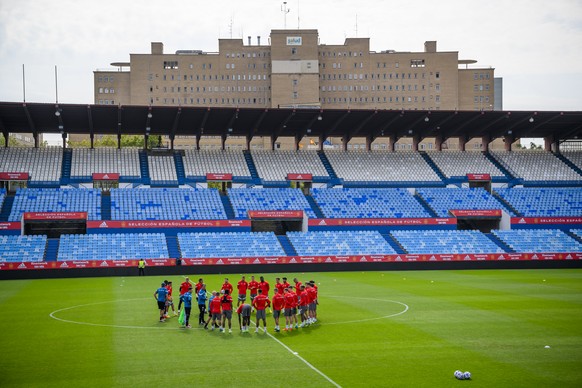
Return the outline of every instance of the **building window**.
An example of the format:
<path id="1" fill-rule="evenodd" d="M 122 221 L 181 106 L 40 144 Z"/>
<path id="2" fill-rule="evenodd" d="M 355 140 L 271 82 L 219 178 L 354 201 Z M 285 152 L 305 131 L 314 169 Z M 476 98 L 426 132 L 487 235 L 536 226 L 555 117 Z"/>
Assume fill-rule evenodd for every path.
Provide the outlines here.
<path id="1" fill-rule="evenodd" d="M 411 60 L 410 66 L 416 68 L 421 67 L 425 67 L 425 60 L 423 59 L 415 59 Z"/>
<path id="2" fill-rule="evenodd" d="M 297 48 L 291 48 L 291 54 L 293 55 L 297 54 Z"/>
<path id="3" fill-rule="evenodd" d="M 297 99 L 298 97 L 298 92 L 294 91 L 296 92 L 293 92 L 293 99 Z"/>
<path id="4" fill-rule="evenodd" d="M 436 72 L 435 74 L 435 78 L 439 79 L 440 77 L 440 72 Z"/>
<path id="5" fill-rule="evenodd" d="M 164 61 L 164 69 L 178 69 L 178 62 L 176 61 Z"/>

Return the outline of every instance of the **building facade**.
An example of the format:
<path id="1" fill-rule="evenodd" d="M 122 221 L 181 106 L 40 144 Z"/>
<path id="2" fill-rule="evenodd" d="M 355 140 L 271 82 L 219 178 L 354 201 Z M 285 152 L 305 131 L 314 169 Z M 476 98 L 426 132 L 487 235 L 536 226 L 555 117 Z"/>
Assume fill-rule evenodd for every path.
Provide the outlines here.
<path id="1" fill-rule="evenodd" d="M 494 68 L 474 67 L 475 60 L 459 60 L 458 52 L 439 52 L 435 41 L 426 41 L 422 52 L 370 51 L 370 38 L 348 38 L 340 45 L 320 44 L 317 29 L 299 30 L 272 30 L 266 45 L 257 37 L 254 44 L 250 36 L 245 46 L 243 39 L 219 39 L 219 52 L 207 52 L 196 50 L 180 50 L 172 54 L 164 53 L 163 43 L 153 42 L 149 54 L 130 54 L 130 61 L 112 63 L 119 71 L 94 71 L 94 96 L 96 104 L 116 105 L 191 106 L 259 108 L 374 109 L 415 110 L 493 110 L 495 106 Z M 256 148 L 270 148 L 270 140 L 254 139 L 251 146 Z M 208 139 L 200 146 L 214 148 L 219 144 L 218 139 Z M 364 140 L 353 139 L 348 148 L 363 148 Z M 176 146 L 192 146 L 190 139 L 176 139 Z M 431 149 L 434 141 L 427 139 L 420 144 L 421 149 Z M 384 140 L 378 139 L 372 147 L 379 149 L 385 148 Z M 313 139 L 304 139 L 302 146 L 313 147 Z M 401 139 L 397 147 L 408 148 L 406 139 Z M 476 140 L 467 144 L 469 148 L 480 148 Z M 228 146 L 232 148 L 240 148 L 236 138 Z M 294 142 L 282 140 L 280 145 L 285 148 Z M 331 147 L 335 139 L 330 139 Z"/>

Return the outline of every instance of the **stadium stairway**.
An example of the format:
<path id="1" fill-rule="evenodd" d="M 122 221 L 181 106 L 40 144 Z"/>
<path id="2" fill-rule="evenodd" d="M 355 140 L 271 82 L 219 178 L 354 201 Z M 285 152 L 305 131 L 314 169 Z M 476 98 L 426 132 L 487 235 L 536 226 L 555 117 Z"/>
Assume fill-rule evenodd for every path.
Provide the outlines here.
<path id="1" fill-rule="evenodd" d="M 568 230 L 562 230 L 562 232 L 563 232 L 580 243 L 582 244 L 582 238 L 577 235 L 576 234 L 571 232 Z"/>
<path id="2" fill-rule="evenodd" d="M 45 253 L 45 261 L 57 261 L 58 252 L 59 244 L 60 240 L 57 238 L 49 238 L 48 240 L 47 238 L 47 243 Z"/>
<path id="3" fill-rule="evenodd" d="M 174 153 L 174 157 L 176 172 L 178 180 L 178 184 L 181 185 L 185 184 L 186 179 L 185 170 L 183 159 L 182 155 L 183 151 L 175 151 Z"/>
<path id="4" fill-rule="evenodd" d="M 61 173 L 61 184 L 65 185 L 70 183 L 71 179 L 72 157 L 72 149 L 66 148 L 63 152 L 62 168 Z"/>
<path id="5" fill-rule="evenodd" d="M 243 154 L 250 172 L 252 180 L 257 183 L 261 182 L 260 181 L 260 178 L 255 164 L 252 158 L 252 156 L 249 150 L 243 150 Z"/>
<path id="6" fill-rule="evenodd" d="M 139 153 L 140 168 L 141 174 L 141 183 L 146 185 L 151 183 L 151 180 L 149 172 L 149 167 L 148 163 L 147 154 L 145 150 L 140 150 Z"/>
<path id="7" fill-rule="evenodd" d="M 228 196 L 224 193 L 220 192 L 220 198 L 224 207 L 226 214 L 228 219 L 235 219 L 235 215 L 234 210 Z"/>
<path id="8" fill-rule="evenodd" d="M 428 213 L 432 218 L 440 218 L 437 214 L 424 199 L 417 193 L 415 193 L 414 196 L 416 199 L 421 205 Z"/>
<path id="9" fill-rule="evenodd" d="M 510 247 L 504 242 L 491 233 L 484 233 L 486 237 L 487 237 L 498 246 L 504 250 L 504 251 L 509 253 L 513 253 L 516 251 Z"/>
<path id="10" fill-rule="evenodd" d="M 508 181 L 514 181 L 517 179 L 495 158 L 491 153 L 487 152 L 484 152 L 485 157 L 493 164 L 507 177 Z"/>
<path id="11" fill-rule="evenodd" d="M 0 213 L 0 221 L 4 221 L 4 222 L 8 221 L 12 208 L 13 203 L 15 198 L 14 195 L 7 195 L 4 200 Z"/>
<path id="12" fill-rule="evenodd" d="M 111 220 L 111 197 L 109 193 L 105 194 L 105 192 L 102 192 L 101 199 L 101 219 L 104 220 Z"/>
<path id="13" fill-rule="evenodd" d="M 172 258 L 181 258 L 181 253 L 178 242 L 177 236 L 171 236 L 167 235 L 166 238 L 167 245 L 169 257 Z"/>
<path id="14" fill-rule="evenodd" d="M 446 182 L 447 180 L 446 176 L 441 171 L 436 164 L 429 156 L 426 152 L 421 151 L 419 153 L 421 156 L 431 168 L 437 175 L 442 182 Z"/>
<path id="15" fill-rule="evenodd" d="M 307 201 L 317 217 L 318 218 L 326 218 L 323 213 L 321 209 L 318 205 L 314 199 L 311 195 L 305 195 Z"/>
<path id="16" fill-rule="evenodd" d="M 405 254 L 407 253 L 405 249 L 388 233 L 381 233 L 382 236 L 395 251 L 399 254 Z"/>
<path id="17" fill-rule="evenodd" d="M 278 235 L 276 236 L 280 243 L 287 256 L 296 256 L 298 255 L 296 251 L 288 237 L 285 235 Z"/>
<path id="18" fill-rule="evenodd" d="M 492 195 L 507 209 L 514 213 L 516 217 L 517 216 L 519 217 L 523 216 L 523 214 L 515 209 L 512 205 L 503 198 L 496 193 L 495 190 L 492 190 Z"/>
<path id="19" fill-rule="evenodd" d="M 338 184 L 341 182 L 340 181 L 332 166 L 331 167 L 331 163 L 323 151 L 319 150 L 320 151 L 317 151 L 319 157 L 327 172 L 331 179 L 330 184 L 332 187 L 334 184 Z"/>
<path id="20" fill-rule="evenodd" d="M 567 165 L 569 167 L 574 170 L 577 174 L 582 175 L 582 170 L 568 159 L 560 153 L 554 153 L 556 152 L 552 153 L 561 161 Z"/>

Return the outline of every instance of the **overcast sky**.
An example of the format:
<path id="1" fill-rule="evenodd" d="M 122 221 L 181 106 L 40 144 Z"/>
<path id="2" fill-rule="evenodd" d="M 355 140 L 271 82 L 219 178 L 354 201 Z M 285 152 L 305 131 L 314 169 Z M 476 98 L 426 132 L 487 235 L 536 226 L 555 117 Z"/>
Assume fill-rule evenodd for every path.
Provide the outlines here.
<path id="1" fill-rule="evenodd" d="M 504 110 L 582 110 L 582 0 L 490 0 L 486 2 L 471 0 L 423 0 L 395 2 L 383 0 L 289 0 L 286 5 L 290 10 L 286 17 L 287 28 L 318 28 L 321 44 L 343 44 L 345 37 L 370 37 L 371 50 L 422 51 L 425 40 L 438 40 L 438 51 L 459 51 L 459 59 L 476 59 L 481 66 L 495 68 L 495 75 L 504 79 Z M 110 67 L 111 61 L 129 61 L 129 53 L 149 53 L 151 41 L 163 41 L 166 53 L 172 53 L 179 49 L 198 49 L 214 52 L 218 50 L 218 37 L 242 37 L 253 36 L 253 44 L 259 34 L 265 44 L 271 30 L 284 28 L 283 1 L 263 0 L 226 0 L 202 1 L 188 0 L 140 1 L 114 0 L 88 1 L 0 0 L 0 101 L 22 101 L 22 64 L 26 70 L 26 100 L 33 102 L 55 102 L 54 66 L 58 66 L 58 85 L 59 101 L 69 103 L 93 103 L 93 71 Z"/>

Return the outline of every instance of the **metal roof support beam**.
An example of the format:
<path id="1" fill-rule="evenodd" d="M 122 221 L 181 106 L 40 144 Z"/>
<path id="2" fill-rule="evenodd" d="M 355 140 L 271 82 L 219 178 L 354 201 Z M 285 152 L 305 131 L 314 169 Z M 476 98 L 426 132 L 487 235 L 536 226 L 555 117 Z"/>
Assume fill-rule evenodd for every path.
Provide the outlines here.
<path id="1" fill-rule="evenodd" d="M 117 118 L 117 133 L 118 149 L 121 149 L 121 139 L 122 133 L 121 135 L 122 129 L 122 107 L 118 105 L 117 108 L 118 117 Z"/>
<path id="2" fill-rule="evenodd" d="M 338 118 L 329 131 L 330 134 L 334 133 L 335 131 L 344 120 L 350 113 L 350 110 L 348 110 L 339 118 Z M 347 148 L 347 145 L 350 139 L 349 137 L 349 133 L 346 133 L 341 137 L 344 150 L 348 149 Z"/>
<path id="3" fill-rule="evenodd" d="M 174 146 L 174 142 L 175 134 L 177 130 L 180 120 L 181 113 L 182 109 L 181 107 L 178 107 L 174 120 L 171 131 L 169 136 L 170 140 L 171 149 L 173 150 Z"/>
<path id="4" fill-rule="evenodd" d="M 200 139 L 204 131 L 205 126 L 211 111 L 211 109 L 207 108 L 202 119 L 196 135 L 196 149 L 200 149 L 199 148 Z"/>
<path id="5" fill-rule="evenodd" d="M 379 112 L 375 111 L 374 112 L 364 119 L 356 128 L 353 132 L 353 137 L 357 137 L 360 132 L 364 127 L 364 126 Z"/>
<path id="6" fill-rule="evenodd" d="M 266 116 L 269 109 L 265 109 L 260 115 L 258 119 L 249 127 L 249 131 L 247 137 L 247 142 L 250 146 L 250 142 L 254 136 L 254 133 L 259 130 L 260 126 L 262 122 Z M 250 150 L 250 147 L 246 148 Z"/>
<path id="7" fill-rule="evenodd" d="M 91 149 L 95 148 L 94 147 L 94 128 L 92 116 L 91 106 L 87 104 L 87 114 L 88 126 L 91 144 L 90 145 Z"/>

